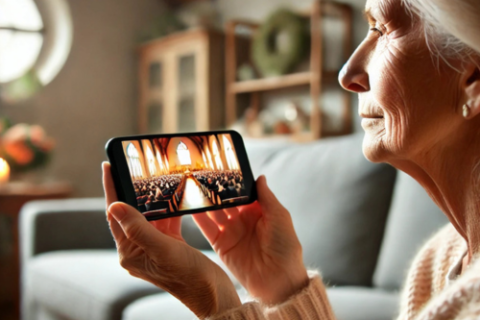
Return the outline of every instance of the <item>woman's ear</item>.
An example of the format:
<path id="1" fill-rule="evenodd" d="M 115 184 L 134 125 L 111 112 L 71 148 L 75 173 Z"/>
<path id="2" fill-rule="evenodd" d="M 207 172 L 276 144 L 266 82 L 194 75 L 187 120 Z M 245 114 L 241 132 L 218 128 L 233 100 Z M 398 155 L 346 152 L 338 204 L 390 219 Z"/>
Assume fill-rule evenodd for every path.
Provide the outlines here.
<path id="1" fill-rule="evenodd" d="M 472 66 L 466 70 L 469 72 L 466 74 L 468 77 L 465 82 L 465 88 L 466 100 L 465 104 L 467 105 L 469 109 L 466 115 L 463 109 L 463 116 L 468 119 L 470 119 L 480 115 L 480 68 L 477 66 L 472 64 Z"/>

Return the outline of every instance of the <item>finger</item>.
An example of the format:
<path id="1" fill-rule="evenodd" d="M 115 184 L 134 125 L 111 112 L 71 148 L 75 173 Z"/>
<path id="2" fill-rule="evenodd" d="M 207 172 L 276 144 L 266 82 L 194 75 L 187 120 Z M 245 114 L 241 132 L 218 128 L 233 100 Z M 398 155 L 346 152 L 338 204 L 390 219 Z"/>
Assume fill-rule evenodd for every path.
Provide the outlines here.
<path id="1" fill-rule="evenodd" d="M 126 256 L 138 247 L 138 246 L 127 238 L 123 230 L 119 224 L 107 208 L 107 219 L 113 236 L 115 241 L 116 246 L 120 256 Z"/>
<path id="2" fill-rule="evenodd" d="M 173 235 L 180 236 L 181 238 L 181 229 L 182 217 L 175 217 L 167 219 L 170 220 L 169 228 L 169 232 Z"/>
<path id="3" fill-rule="evenodd" d="M 159 219 L 161 220 L 150 221 L 150 225 L 151 224 L 158 230 L 164 233 L 165 233 L 168 231 L 170 223 L 170 219 Z"/>
<path id="4" fill-rule="evenodd" d="M 225 211 L 223 210 L 215 210 L 213 211 L 207 211 L 207 215 L 214 221 L 219 225 L 222 226 L 226 225 L 228 222 L 228 217 Z"/>
<path id="5" fill-rule="evenodd" d="M 271 212 L 276 212 L 280 209 L 284 209 L 283 205 L 279 201 L 267 185 L 266 178 L 263 174 L 257 179 L 256 183 L 258 198 L 258 202 L 260 205 L 263 214 L 266 215 Z"/>
<path id="6" fill-rule="evenodd" d="M 183 242 L 185 241 L 182 236 L 181 233 L 181 217 L 176 217 L 172 218 L 164 219 L 159 220 L 151 221 L 150 222 L 157 230 L 165 234 Z"/>
<path id="7" fill-rule="evenodd" d="M 198 213 L 200 214 L 195 214 L 192 216 L 194 220 L 199 227 L 203 234 L 207 239 L 212 246 L 216 241 L 220 232 L 218 226 L 215 222 L 210 219 L 206 213 Z"/>
<path id="8" fill-rule="evenodd" d="M 245 218 L 246 217 L 251 217 L 260 218 L 262 215 L 262 208 L 257 200 L 255 202 L 250 204 L 244 205 L 237 207 L 238 210 L 240 215 Z"/>
<path id="9" fill-rule="evenodd" d="M 102 163 L 103 179 L 103 184 L 106 201 L 107 208 L 114 202 L 118 201 L 111 173 L 111 164 L 106 161 Z"/>
<path id="10" fill-rule="evenodd" d="M 235 207 L 231 208 L 225 208 L 224 210 L 227 216 L 228 220 L 232 221 L 239 217 L 240 215 L 239 209 Z"/>
<path id="11" fill-rule="evenodd" d="M 109 209 L 107 209 L 107 220 L 109 224 L 112 234 L 117 245 L 117 246 L 122 243 L 126 240 L 126 237 L 123 231 L 123 230 L 119 224 L 113 217 L 109 211 Z"/>
<path id="12" fill-rule="evenodd" d="M 156 230 L 154 226 L 149 223 L 140 212 L 131 206 L 121 202 L 115 202 L 108 208 L 110 213 L 120 226 L 127 239 L 131 241 L 140 247 L 146 252 L 149 252 L 153 249 L 167 249 L 173 239 Z"/>

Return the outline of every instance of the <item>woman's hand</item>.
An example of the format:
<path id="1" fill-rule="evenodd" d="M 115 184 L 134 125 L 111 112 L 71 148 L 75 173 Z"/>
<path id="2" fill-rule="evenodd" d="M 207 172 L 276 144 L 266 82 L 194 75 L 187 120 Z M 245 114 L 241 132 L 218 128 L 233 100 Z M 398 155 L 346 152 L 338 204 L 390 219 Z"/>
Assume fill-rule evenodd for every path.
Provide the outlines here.
<path id="1" fill-rule="evenodd" d="M 103 181 L 107 206 L 107 219 L 116 242 L 121 264 L 132 275 L 148 281 L 170 293 L 180 300 L 201 319 L 236 307 L 241 304 L 233 284 L 222 269 L 199 251 L 186 244 L 180 233 L 181 225 L 180 217 L 161 220 L 149 223 L 139 211 L 125 203 L 117 202 L 117 199 L 111 175 L 109 163 L 103 163 Z"/>
<path id="2" fill-rule="evenodd" d="M 268 304 L 276 304 L 284 301 L 303 288 L 308 284 L 308 276 L 303 263 L 302 248 L 294 230 L 292 220 L 289 213 L 280 203 L 268 187 L 264 176 L 261 176 L 256 182 L 258 201 L 252 204 L 240 207 L 208 212 L 204 214 L 196 214 L 192 216 L 219 256 L 240 282 L 253 296 Z"/>

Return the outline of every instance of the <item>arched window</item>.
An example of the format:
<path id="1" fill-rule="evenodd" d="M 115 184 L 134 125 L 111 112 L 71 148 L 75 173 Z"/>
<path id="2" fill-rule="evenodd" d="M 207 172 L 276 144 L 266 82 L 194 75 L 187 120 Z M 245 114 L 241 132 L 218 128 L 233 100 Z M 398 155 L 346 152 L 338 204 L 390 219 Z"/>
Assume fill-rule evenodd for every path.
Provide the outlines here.
<path id="1" fill-rule="evenodd" d="M 169 162 L 166 154 L 164 157 L 165 158 L 165 162 L 167 170 L 168 173 L 169 171 Z"/>
<path id="2" fill-rule="evenodd" d="M 149 168 L 150 176 L 152 176 L 152 177 L 156 175 L 157 171 L 155 163 L 155 158 L 151 149 L 150 146 L 146 145 L 146 154 L 148 166 Z"/>
<path id="3" fill-rule="evenodd" d="M 238 164 L 235 153 L 234 152 L 230 142 L 225 136 L 223 136 L 223 140 L 225 151 L 225 156 L 227 160 L 228 166 L 230 170 L 238 169 Z"/>
<path id="4" fill-rule="evenodd" d="M 134 179 L 143 178 L 144 175 L 143 172 L 138 151 L 132 143 L 130 143 L 127 147 L 127 155 L 130 161 L 130 172 Z"/>
<path id="5" fill-rule="evenodd" d="M 43 33 L 44 24 L 35 3 L 31 0 L 0 0 L 0 82 L 8 82 L 19 78 L 32 68 L 39 56 L 42 46 L 44 40 Z"/>
<path id="6" fill-rule="evenodd" d="M 212 169 L 215 169 L 213 165 L 212 158 L 211 154 L 208 148 L 207 149 L 207 155 L 209 167 Z"/>
<path id="7" fill-rule="evenodd" d="M 191 165 L 191 162 L 190 153 L 186 145 L 182 142 L 180 142 L 177 147 L 177 154 L 181 165 Z"/>
<path id="8" fill-rule="evenodd" d="M 0 83 L 9 83 L 25 76 L 31 82 L 36 81 L 41 85 L 46 85 L 55 77 L 62 67 L 69 53 L 72 40 L 72 23 L 67 1 L 63 0 L 48 1 L 44 0 L 0 0 Z M 25 95 L 33 93 L 22 87 Z M 21 98 L 12 92 L 12 98 Z M 5 86 L 5 94 L 10 94 Z M 39 4 L 37 8 L 35 1 Z"/>
<path id="9" fill-rule="evenodd" d="M 206 157 L 204 151 L 201 151 L 203 160 L 204 162 L 204 166 L 207 167 L 208 167 L 208 165 Z"/>
<path id="10" fill-rule="evenodd" d="M 156 156 L 160 169 L 160 170 L 164 171 L 165 168 L 162 160 L 161 152 L 157 149 L 156 150 Z"/>
<path id="11" fill-rule="evenodd" d="M 213 153 L 216 165 L 218 170 L 223 170 L 223 164 L 221 160 L 220 155 L 216 141 L 217 140 L 214 140 L 212 145 Z"/>

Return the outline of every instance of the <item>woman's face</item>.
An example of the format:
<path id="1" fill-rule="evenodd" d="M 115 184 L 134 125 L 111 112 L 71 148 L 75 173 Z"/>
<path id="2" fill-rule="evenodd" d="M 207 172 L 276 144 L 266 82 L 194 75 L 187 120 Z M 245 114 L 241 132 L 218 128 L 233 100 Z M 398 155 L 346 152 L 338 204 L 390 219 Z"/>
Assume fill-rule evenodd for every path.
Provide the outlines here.
<path id="1" fill-rule="evenodd" d="M 366 6 L 366 15 L 369 21 L 370 29 L 364 40 L 356 50 L 342 70 L 339 80 L 344 88 L 359 94 L 359 113 L 362 118 L 362 126 L 366 133 L 363 147 L 365 156 L 372 161 L 393 162 L 397 160 L 408 159 L 423 153 L 438 145 L 446 145 L 460 122 L 458 114 L 458 106 L 463 104 L 461 92 L 460 74 L 447 65 L 443 60 L 433 57 L 429 50 L 425 39 L 421 22 L 405 10 L 401 0 L 368 0 Z M 456 68 L 455 62 L 450 62 Z"/>

